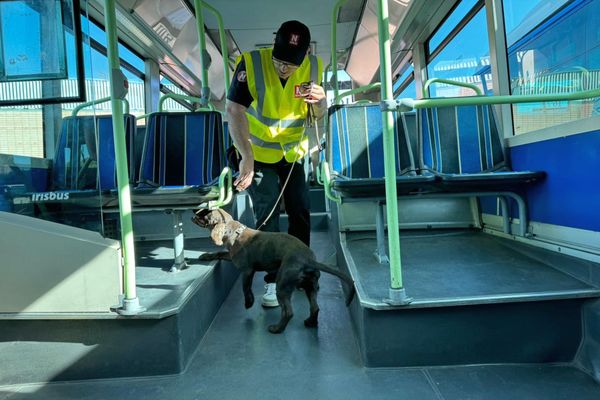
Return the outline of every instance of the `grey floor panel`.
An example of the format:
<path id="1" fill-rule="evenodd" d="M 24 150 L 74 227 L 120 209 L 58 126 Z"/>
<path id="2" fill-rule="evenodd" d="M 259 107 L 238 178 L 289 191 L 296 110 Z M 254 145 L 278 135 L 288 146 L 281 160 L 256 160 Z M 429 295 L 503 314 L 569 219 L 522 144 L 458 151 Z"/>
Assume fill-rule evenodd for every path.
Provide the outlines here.
<path id="1" fill-rule="evenodd" d="M 600 294 L 598 289 L 555 269 L 552 265 L 569 262 L 570 257 L 546 251 L 547 257 L 552 259 L 552 264 L 545 260 L 522 251 L 517 252 L 512 249 L 515 243 L 501 238 L 478 232 L 462 231 L 458 232 L 422 233 L 401 232 L 401 254 L 404 286 L 408 294 L 416 302 L 434 302 L 446 299 L 474 298 L 483 296 L 514 297 L 545 293 L 570 296 L 576 294 L 581 297 L 592 296 Z M 388 265 L 377 264 L 373 255 L 376 244 L 374 233 L 347 233 L 346 238 L 346 245 L 360 279 L 363 295 L 374 301 L 379 301 L 388 296 L 387 290 L 390 278 Z"/>
<path id="2" fill-rule="evenodd" d="M 152 315 L 163 317 L 176 311 L 186 300 L 187 295 L 202 283 L 203 279 L 209 275 L 213 269 L 214 265 L 196 260 L 202 253 L 208 251 L 215 251 L 217 248 L 208 237 L 198 239 L 189 239 L 185 241 L 185 256 L 188 261 L 188 268 L 178 272 L 170 272 L 174 257 L 172 241 L 152 241 L 136 243 L 136 272 L 137 290 L 140 303 L 148 310 L 143 314 L 146 318 Z"/>
<path id="3" fill-rule="evenodd" d="M 600 398 L 600 387 L 591 377 L 575 368 L 564 366 L 555 366 L 537 365 L 525 366 L 508 365 L 504 366 L 491 366 L 463 367 L 432 369 L 428 371 L 444 400 L 507 400 L 524 399 L 565 400 L 596 400 Z"/>

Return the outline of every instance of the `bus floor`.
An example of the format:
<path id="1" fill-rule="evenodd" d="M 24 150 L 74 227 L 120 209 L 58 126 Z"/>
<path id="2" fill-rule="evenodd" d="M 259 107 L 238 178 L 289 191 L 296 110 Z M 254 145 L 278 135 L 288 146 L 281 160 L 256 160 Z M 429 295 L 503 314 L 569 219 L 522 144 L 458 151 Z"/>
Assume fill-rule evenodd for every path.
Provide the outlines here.
<path id="1" fill-rule="evenodd" d="M 259 400 L 282 399 L 405 399 L 409 400 L 520 399 L 567 399 L 590 400 L 600 398 L 600 386 L 588 375 L 569 364 L 501 365 L 401 368 L 365 368 L 360 358 L 349 315 L 344 303 L 342 290 L 338 279 L 327 274 L 322 274 L 319 298 L 321 310 L 318 329 L 305 329 L 302 321 L 308 313 L 307 302 L 302 292 L 296 292 L 293 299 L 295 315 L 282 335 L 274 335 L 267 332 L 267 326 L 279 318 L 279 308 L 265 309 L 258 304 L 263 291 L 262 277 L 258 273 L 252 286 L 258 302 L 250 310 L 244 310 L 241 282 L 237 281 L 184 372 L 177 375 L 70 382 L 58 382 L 0 387 L 0 400 L 35 399 L 146 399 L 255 399 Z M 314 232 L 313 242 L 319 260 L 330 260 L 333 246 L 326 232 Z"/>

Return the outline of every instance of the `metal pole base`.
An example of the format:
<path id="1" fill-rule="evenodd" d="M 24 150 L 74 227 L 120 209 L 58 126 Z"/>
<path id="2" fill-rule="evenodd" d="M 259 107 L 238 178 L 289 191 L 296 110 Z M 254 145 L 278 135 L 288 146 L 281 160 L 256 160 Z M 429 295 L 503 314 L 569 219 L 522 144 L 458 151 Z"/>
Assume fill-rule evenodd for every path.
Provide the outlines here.
<path id="1" fill-rule="evenodd" d="M 189 267 L 186 261 L 182 261 L 184 262 L 175 262 L 171 267 L 169 271 L 169 272 L 173 273 L 180 272 L 180 271 L 188 268 Z"/>
<path id="2" fill-rule="evenodd" d="M 122 299 L 122 305 L 114 310 L 119 314 L 125 316 L 132 316 L 137 315 L 147 310 L 139 304 L 139 298 L 136 298 L 130 299 Z"/>
<path id="3" fill-rule="evenodd" d="M 404 288 L 398 289 L 389 288 L 389 298 L 384 298 L 383 301 L 390 305 L 397 306 L 401 306 L 408 305 L 412 302 L 412 298 L 407 296 Z"/>

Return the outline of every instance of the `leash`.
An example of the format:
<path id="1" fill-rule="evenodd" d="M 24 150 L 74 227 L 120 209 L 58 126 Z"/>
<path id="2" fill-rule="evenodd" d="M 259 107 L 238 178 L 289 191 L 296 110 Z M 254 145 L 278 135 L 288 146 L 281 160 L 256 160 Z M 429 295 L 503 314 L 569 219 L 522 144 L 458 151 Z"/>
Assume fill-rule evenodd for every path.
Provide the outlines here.
<path id="1" fill-rule="evenodd" d="M 263 222 L 256 230 L 260 230 L 270 219 L 279 205 L 279 203 L 283 195 L 292 173 L 294 167 L 299 158 L 299 154 L 296 154 L 296 157 L 291 166 L 286 179 L 283 185 L 279 195 L 273 207 L 267 217 Z M 314 112 L 313 103 L 307 103 L 308 107 L 305 126 L 309 128 L 313 126 L 313 122 L 316 130 L 316 137 L 319 150 L 320 152 L 322 148 L 320 144 L 318 133 L 318 125 L 316 115 Z M 305 129 L 297 145 L 300 146 L 306 135 L 306 129 Z M 313 83 L 311 81 L 311 86 Z"/>

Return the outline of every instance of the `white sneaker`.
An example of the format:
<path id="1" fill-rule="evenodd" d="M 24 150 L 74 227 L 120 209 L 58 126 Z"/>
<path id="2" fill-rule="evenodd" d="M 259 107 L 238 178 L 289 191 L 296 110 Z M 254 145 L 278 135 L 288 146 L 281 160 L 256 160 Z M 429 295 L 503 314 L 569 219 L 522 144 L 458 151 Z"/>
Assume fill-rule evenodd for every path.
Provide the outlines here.
<path id="1" fill-rule="evenodd" d="M 267 283 L 265 286 L 265 293 L 262 297 L 262 299 L 261 303 L 263 307 L 275 307 L 279 306 L 276 295 L 276 284 L 274 283 Z"/>

